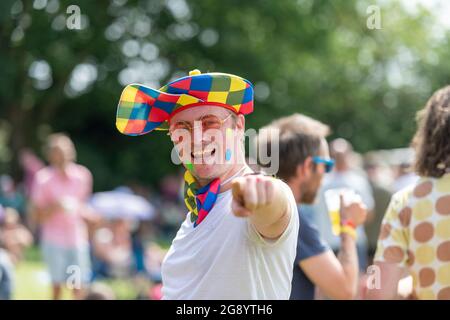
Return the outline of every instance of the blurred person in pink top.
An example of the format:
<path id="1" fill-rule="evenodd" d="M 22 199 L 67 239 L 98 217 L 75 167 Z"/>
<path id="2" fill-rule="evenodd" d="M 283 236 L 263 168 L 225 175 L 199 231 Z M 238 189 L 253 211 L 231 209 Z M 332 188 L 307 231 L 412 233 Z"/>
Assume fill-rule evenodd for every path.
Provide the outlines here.
<path id="1" fill-rule="evenodd" d="M 91 194 L 93 181 L 90 171 L 86 168 L 75 163 L 76 151 L 73 143 L 68 136 L 61 134 L 53 134 L 48 137 L 46 153 L 50 165 L 40 170 L 36 175 L 32 191 L 31 198 L 41 233 L 41 244 L 43 256 L 48 268 L 53 288 L 53 299 L 60 299 L 62 285 L 67 284 L 68 288 L 73 290 L 74 298 L 78 299 L 82 298 L 84 288 L 89 281 L 91 273 L 88 237 L 87 222 L 95 220 L 87 205 L 87 201 Z"/>

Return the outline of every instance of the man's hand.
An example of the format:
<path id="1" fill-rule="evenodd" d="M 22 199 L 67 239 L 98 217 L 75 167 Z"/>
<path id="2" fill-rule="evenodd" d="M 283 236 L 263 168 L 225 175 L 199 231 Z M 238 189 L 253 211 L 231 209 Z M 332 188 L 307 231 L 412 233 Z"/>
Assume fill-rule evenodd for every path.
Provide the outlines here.
<path id="1" fill-rule="evenodd" d="M 355 201 L 349 204 L 345 204 L 343 198 L 342 194 L 340 197 L 341 207 L 340 213 L 341 217 L 341 221 L 350 221 L 356 226 L 360 225 L 364 223 L 367 217 L 367 209 L 363 202 L 361 201 Z"/>
<path id="2" fill-rule="evenodd" d="M 42 223 L 49 219 L 56 214 L 57 214 L 64 211 L 64 207 L 61 205 L 60 201 L 55 201 L 42 208 L 34 206 L 32 210 L 32 215 L 36 221 L 36 222 L 41 223 Z"/>
<path id="3" fill-rule="evenodd" d="M 282 234 L 288 225 L 290 216 L 288 210 L 288 203 L 289 199 L 285 188 L 280 180 L 274 178 L 261 175 L 249 175 L 234 179 L 232 183 L 232 191 L 233 197 L 232 206 L 232 210 L 235 216 L 240 217 L 249 217 L 258 232 L 263 236 L 270 239 L 276 239 Z"/>
<path id="4" fill-rule="evenodd" d="M 260 175 L 250 175 L 248 176 L 240 177 L 233 180 L 232 185 L 232 192 L 233 196 L 232 209 L 234 214 L 239 217 L 247 217 L 256 211 L 267 206 L 273 201 L 274 195 L 275 181 L 273 178 Z"/>

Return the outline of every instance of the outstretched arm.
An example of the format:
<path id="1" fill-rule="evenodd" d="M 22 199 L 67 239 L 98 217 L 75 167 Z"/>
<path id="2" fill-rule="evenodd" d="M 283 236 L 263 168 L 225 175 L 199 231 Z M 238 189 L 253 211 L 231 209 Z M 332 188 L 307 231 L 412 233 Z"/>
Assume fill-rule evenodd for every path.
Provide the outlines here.
<path id="1" fill-rule="evenodd" d="M 271 177 L 260 175 L 250 175 L 237 178 L 233 181 L 232 189 L 233 195 L 232 209 L 234 214 L 239 217 L 248 217 L 258 232 L 264 237 L 270 239 L 276 239 L 281 236 L 288 226 L 290 217 L 289 204 L 289 200 L 287 190 L 282 181 Z"/>

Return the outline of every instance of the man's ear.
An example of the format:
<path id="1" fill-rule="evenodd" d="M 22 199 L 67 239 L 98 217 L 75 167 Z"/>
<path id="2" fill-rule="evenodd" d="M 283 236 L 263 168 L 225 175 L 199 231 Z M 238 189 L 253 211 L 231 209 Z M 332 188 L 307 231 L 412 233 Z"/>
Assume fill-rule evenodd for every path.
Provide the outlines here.
<path id="1" fill-rule="evenodd" d="M 300 179 L 302 181 L 308 180 L 310 173 L 310 169 L 308 169 L 306 160 L 302 163 L 297 165 L 296 170 L 296 178 Z"/>
<path id="2" fill-rule="evenodd" d="M 242 139 L 245 139 L 244 134 L 245 136 L 245 117 L 241 114 L 240 114 L 236 116 L 235 121 L 235 126 L 237 134 L 237 137 L 239 137 L 239 140 L 245 141 Z"/>
<path id="3" fill-rule="evenodd" d="M 305 177 L 305 179 L 309 179 L 313 172 L 313 165 L 312 157 L 308 156 L 303 163 L 302 166 L 303 177 Z"/>
<path id="4" fill-rule="evenodd" d="M 240 114 L 238 114 L 237 117 L 236 122 L 236 126 L 237 128 L 243 130 L 244 132 L 245 128 L 245 119 L 244 115 Z"/>

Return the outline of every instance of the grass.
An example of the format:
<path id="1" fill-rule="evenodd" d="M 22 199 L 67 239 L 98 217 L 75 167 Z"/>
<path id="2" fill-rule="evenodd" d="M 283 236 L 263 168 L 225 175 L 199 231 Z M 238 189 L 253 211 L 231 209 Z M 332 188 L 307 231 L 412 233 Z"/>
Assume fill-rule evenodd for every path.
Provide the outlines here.
<path id="1" fill-rule="evenodd" d="M 13 295 L 13 299 L 18 300 L 42 300 L 51 299 L 51 287 L 45 265 L 42 261 L 38 247 L 32 247 L 25 252 L 25 258 L 16 267 L 15 282 L 15 286 Z M 110 286 L 116 295 L 117 299 L 134 299 L 137 295 L 137 291 L 132 280 L 121 279 L 100 281 Z M 71 294 L 69 290 L 65 289 L 63 291 L 63 299 L 72 299 Z"/>

